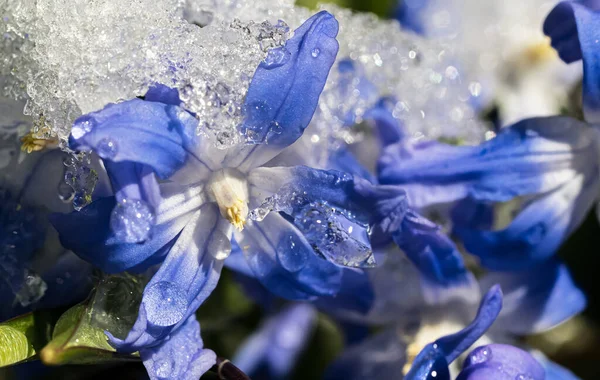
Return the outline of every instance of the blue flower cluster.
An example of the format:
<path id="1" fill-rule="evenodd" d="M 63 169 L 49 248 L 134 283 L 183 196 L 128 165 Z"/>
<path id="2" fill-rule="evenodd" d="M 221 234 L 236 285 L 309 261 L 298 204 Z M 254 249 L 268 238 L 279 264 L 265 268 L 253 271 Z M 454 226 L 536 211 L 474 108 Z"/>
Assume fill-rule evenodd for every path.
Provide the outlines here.
<path id="1" fill-rule="evenodd" d="M 573 375 L 518 342 L 515 337 L 549 330 L 584 310 L 587 300 L 556 253 L 561 244 L 580 226 L 597 199 L 600 182 L 600 161 L 596 124 L 600 116 L 599 13 L 583 2 L 562 2 L 549 13 L 543 29 L 564 62 L 583 61 L 583 121 L 565 116 L 527 118 L 502 129 L 492 138 L 474 147 L 410 139 L 388 105 L 395 101 L 385 96 L 363 115 L 377 141 L 376 171 L 370 172 L 366 160 L 347 146 L 331 148 L 327 167 L 318 166 L 301 144 L 338 53 L 338 21 L 324 10 L 306 20 L 286 43 L 284 56 L 263 61 L 256 69 L 243 104 L 244 122 L 237 128 L 243 142 L 225 149 L 218 147 L 212 135 L 203 133 L 200 117 L 186 108 L 177 89 L 155 82 L 143 97 L 122 101 L 76 118 L 65 150 L 88 154 L 99 179 L 90 204 L 78 210 L 47 196 L 47 189 L 64 177 L 64 151 L 39 152 L 28 169 L 16 162 L 27 178 L 6 172 L 0 193 L 0 291 L 3 320 L 29 310 L 69 305 L 84 298 L 90 288 L 92 266 L 107 274 L 128 272 L 148 275 L 135 322 L 125 336 L 106 330 L 108 343 L 123 355 L 138 352 L 151 379 L 198 379 L 217 364 L 217 355 L 203 344 L 196 312 L 216 288 L 224 269 L 234 272 L 248 293 L 274 313 L 242 346 L 232 360 L 243 372 L 281 380 L 288 376 L 313 332 L 319 310 L 344 325 L 348 340 L 354 342 L 326 371 L 325 379 L 399 379 L 517 380 L 574 379 Z M 423 5 L 404 0 L 399 19 L 416 32 L 425 32 L 419 22 Z M 56 253 L 43 261 L 42 289 L 27 299 L 38 251 Z M 347 58 L 339 62 L 339 69 L 360 74 L 359 63 Z M 399 332 L 416 323 L 418 327 L 412 341 Z M 376 324 L 384 332 L 366 337 L 366 331 Z M 277 312 L 271 304 L 292 301 Z M 505 209 L 513 214 L 497 227 Z M 58 231 L 58 243 L 45 219 Z M 450 321 L 454 330 L 439 327 Z M 371 94 L 366 80 L 364 95 Z"/>

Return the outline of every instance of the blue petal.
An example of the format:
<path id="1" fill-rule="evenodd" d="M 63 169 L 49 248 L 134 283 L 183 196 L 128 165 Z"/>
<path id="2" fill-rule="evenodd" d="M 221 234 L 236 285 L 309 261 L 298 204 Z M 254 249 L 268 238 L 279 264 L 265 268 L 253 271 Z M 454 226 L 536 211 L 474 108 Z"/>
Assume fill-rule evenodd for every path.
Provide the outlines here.
<path id="1" fill-rule="evenodd" d="M 487 268 L 495 270 L 520 270 L 532 267 L 552 256 L 558 249 L 560 245 L 583 221 L 596 200 L 598 187 L 600 182 L 596 174 L 592 173 L 590 179 L 580 174 L 565 185 L 530 202 L 517 216 L 507 228 L 499 231 L 484 230 L 456 225 L 453 232 L 461 238 L 467 250 L 480 258 L 481 264 Z"/>
<path id="2" fill-rule="evenodd" d="M 310 337 L 316 316 L 314 308 L 307 304 L 296 304 L 287 308 L 267 321 L 260 329 L 246 340 L 236 354 L 232 361 L 235 365 L 247 374 L 252 374 L 263 362 L 267 365 L 271 375 L 276 379 L 282 379 L 287 377 L 294 366 L 299 355 L 303 350 Z"/>
<path id="3" fill-rule="evenodd" d="M 405 216 L 400 227 L 392 236 L 395 242 L 419 270 L 422 276 L 423 289 L 426 300 L 431 303 L 438 303 L 449 297 L 456 295 L 465 291 L 470 293 L 477 286 L 472 274 L 466 269 L 460 253 L 451 240 L 440 231 L 440 227 L 417 214 L 413 211 L 408 211 Z M 451 292 L 445 291 L 452 288 Z"/>
<path id="4" fill-rule="evenodd" d="M 565 368 L 550 360 L 539 351 L 533 351 L 532 354 L 539 363 L 541 364 L 545 371 L 545 380 L 580 380 L 580 378 L 576 376 L 571 372 Z"/>
<path id="5" fill-rule="evenodd" d="M 255 222 L 247 224 L 243 232 L 236 233 L 236 240 L 241 248 L 254 275 L 268 290 L 284 298 L 298 300 L 314 299 L 316 296 L 336 294 L 341 284 L 342 269 L 316 256 L 310 245 L 294 225 L 277 213 L 270 213 L 260 222 Z"/>
<path id="6" fill-rule="evenodd" d="M 66 251 L 52 266 L 50 269 L 43 273 L 42 277 L 48 286 L 44 295 L 36 307 L 39 309 L 49 309 L 67 305 L 71 305 L 83 301 L 89 294 L 92 289 L 93 283 L 92 273 L 94 268 L 88 263 L 80 259 L 72 252 Z"/>
<path id="7" fill-rule="evenodd" d="M 399 120 L 393 116 L 393 109 L 396 102 L 394 98 L 386 97 L 379 100 L 375 106 L 366 112 L 363 118 L 368 121 L 372 122 L 379 137 L 382 146 L 386 146 L 400 142 L 404 137 L 405 135 Z"/>
<path id="8" fill-rule="evenodd" d="M 552 328 L 572 317 L 583 310 L 586 305 L 586 298 L 582 291 L 575 284 L 566 266 L 554 258 L 548 262 L 527 271 L 506 273 L 498 272 L 489 273 L 481 280 L 482 288 L 497 283 L 502 287 L 504 294 L 504 307 L 494 326 L 517 335 L 527 335 L 541 332 Z"/>
<path id="9" fill-rule="evenodd" d="M 148 90 L 144 97 L 144 100 L 152 102 L 159 102 L 165 104 L 178 106 L 182 103 L 177 89 L 171 88 L 162 84 L 157 83 L 148 89 Z"/>
<path id="10" fill-rule="evenodd" d="M 600 122 L 600 68 L 598 50 L 598 41 L 600 37 L 600 30 L 597 25 L 600 20 L 600 13 L 580 4 L 573 2 L 561 2 L 550 12 L 544 23 L 544 33 L 550 37 L 552 45 L 567 64 L 583 58 L 583 69 L 584 73 L 583 84 L 583 101 L 584 115 L 587 122 L 594 123 Z"/>
<path id="11" fill-rule="evenodd" d="M 400 340 L 396 330 L 392 328 L 381 332 L 376 335 L 370 337 L 365 341 L 360 344 L 352 346 L 343 352 L 327 369 L 324 376 L 324 380 L 352 380 L 375 379 L 396 379 L 401 378 L 402 371 L 406 360 L 406 345 Z"/>
<path id="12" fill-rule="evenodd" d="M 133 162 L 112 162 L 108 160 L 104 162 L 116 199 L 120 202 L 129 199 L 141 200 L 149 204 L 154 208 L 157 208 L 160 202 L 160 192 L 159 187 L 153 172 L 149 166 Z"/>
<path id="13" fill-rule="evenodd" d="M 499 286 L 494 286 L 486 293 L 481 302 L 477 315 L 471 324 L 464 329 L 454 334 L 442 337 L 434 342 L 427 345 L 416 357 L 410 370 L 404 380 L 449 379 L 448 365 L 467 349 L 484 334 L 494 321 L 500 312 L 502 305 L 502 293 Z M 435 377 L 432 372 L 436 373 Z"/>
<path id="14" fill-rule="evenodd" d="M 341 288 L 335 296 L 331 297 L 320 297 L 315 303 L 320 309 L 325 311 L 329 314 L 342 317 L 349 312 L 356 312 L 362 315 L 367 314 L 371 309 L 375 301 L 375 294 L 370 280 L 368 275 L 364 270 L 348 268 L 344 268 L 342 276 L 342 281 Z"/>
<path id="15" fill-rule="evenodd" d="M 348 149 L 344 148 L 339 149 L 330 153 L 327 168 L 347 173 L 351 175 L 360 177 L 365 179 L 372 183 L 376 183 L 376 178 L 364 167 Z"/>
<path id="16" fill-rule="evenodd" d="M 266 163 L 284 148 L 290 145 L 300 137 L 310 121 L 315 111 L 319 97 L 337 53 L 339 47 L 335 38 L 338 31 L 338 23 L 331 14 L 322 11 L 309 19 L 295 31 L 294 35 L 283 48 L 289 52 L 287 61 L 281 65 L 271 66 L 265 62 L 261 63 L 255 73 L 245 100 L 245 109 L 247 116 L 243 129 L 246 135 L 251 135 L 258 144 L 245 147 L 240 151 L 236 150 L 227 155 L 226 166 L 239 167 L 243 172 Z"/>
<path id="17" fill-rule="evenodd" d="M 259 168 L 254 170 L 250 173 L 248 178 L 251 200 L 251 207 L 280 211 L 292 216 L 298 214 L 308 206 L 320 204 L 336 209 L 339 213 L 353 222 L 364 225 L 371 225 L 382 231 L 390 231 L 395 229 L 399 224 L 406 210 L 406 199 L 404 191 L 398 186 L 376 186 L 363 179 L 351 176 L 335 170 L 320 170 L 302 166 L 291 167 Z"/>
<path id="18" fill-rule="evenodd" d="M 80 117 L 74 123 L 69 141 L 70 147 L 76 150 L 93 150 L 105 160 L 116 162 L 132 161 L 152 167 L 156 174 L 162 178 L 168 178 L 186 162 L 187 155 L 183 146 L 182 129 L 194 129 L 198 122 L 193 116 L 177 106 L 137 99 L 116 104 L 109 104 L 104 109 Z"/>
<path id="19" fill-rule="evenodd" d="M 429 5 L 429 0 L 412 1 L 410 0 L 404 0 L 400 2 L 395 14 L 394 18 L 398 20 L 403 27 L 416 33 L 425 35 L 427 31 L 425 21 L 424 22 L 425 11 Z"/>
<path id="20" fill-rule="evenodd" d="M 199 307 L 215 288 L 219 278 L 223 262 L 212 257 L 228 252 L 230 248 L 229 238 L 223 231 L 223 223 L 216 205 L 208 202 L 191 219 L 183 230 L 158 271 L 145 288 L 137 321 L 125 340 L 117 339 L 108 333 L 112 345 L 122 352 L 134 352 L 142 348 L 152 347 L 181 326 Z"/>
<path id="21" fill-rule="evenodd" d="M 136 266 L 153 256 L 163 254 L 165 249 L 169 248 L 173 240 L 180 232 L 187 218 L 179 218 L 167 223 L 159 224 L 154 228 L 152 238 L 142 243 L 123 243 L 115 238 L 110 226 L 110 217 L 116 203 L 114 197 L 107 197 L 95 201 L 80 211 L 76 211 L 69 214 L 52 214 L 48 217 L 55 228 L 59 233 L 61 244 L 66 248 L 74 252 L 83 259 L 93 264 L 108 273 L 117 273 Z"/>
<path id="22" fill-rule="evenodd" d="M 195 315 L 191 315 L 181 327 L 158 345 L 150 348 L 141 349 L 140 354 L 149 376 L 151 380 L 197 380 L 213 366 L 216 364 L 216 355 L 213 351 L 203 348 L 203 342 L 200 335 L 200 326 L 196 319 Z"/>
<path id="23" fill-rule="evenodd" d="M 490 345 L 478 347 L 471 352 L 463 365 L 463 369 L 456 380 L 513 380 L 517 379 L 546 380 L 544 368 L 527 352 L 513 346 L 501 344 L 490 344 Z"/>
<path id="24" fill-rule="evenodd" d="M 529 118 L 502 130 L 496 137 L 477 146 L 452 146 L 431 142 L 411 146 L 401 143 L 388 146 L 379 163 L 379 178 L 381 182 L 400 185 L 406 190 L 412 207 L 420 208 L 433 204 L 448 203 L 470 196 L 475 199 L 499 202 L 509 200 L 517 196 L 547 192 L 566 183 L 579 173 L 592 171 L 597 158 L 596 140 L 593 130 L 584 123 L 567 117 Z"/>

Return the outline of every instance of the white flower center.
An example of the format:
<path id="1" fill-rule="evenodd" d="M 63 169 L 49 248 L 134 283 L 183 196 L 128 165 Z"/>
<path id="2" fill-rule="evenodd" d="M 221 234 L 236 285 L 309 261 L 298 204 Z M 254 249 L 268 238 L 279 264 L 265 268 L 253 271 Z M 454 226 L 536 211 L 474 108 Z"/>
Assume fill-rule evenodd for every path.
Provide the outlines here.
<path id="1" fill-rule="evenodd" d="M 218 205 L 221 215 L 237 228 L 242 231 L 248 215 L 248 186 L 246 178 L 242 173 L 234 169 L 227 168 L 218 171 L 213 174 L 209 182 L 209 193 L 212 198 Z"/>

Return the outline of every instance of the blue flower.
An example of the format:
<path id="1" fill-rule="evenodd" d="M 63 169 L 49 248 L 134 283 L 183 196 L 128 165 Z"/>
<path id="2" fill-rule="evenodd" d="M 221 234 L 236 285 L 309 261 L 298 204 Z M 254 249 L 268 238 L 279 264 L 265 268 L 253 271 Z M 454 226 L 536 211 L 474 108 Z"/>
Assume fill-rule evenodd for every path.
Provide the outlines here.
<path id="1" fill-rule="evenodd" d="M 70 138 L 70 147 L 76 150 L 92 150 L 102 157 L 115 195 L 99 199 L 80 211 L 67 215 L 55 214 L 52 219 L 64 245 L 107 272 L 140 271 L 162 262 L 144 291 L 138 319 L 125 341 L 110 337 L 113 345 L 120 351 L 131 352 L 154 346 L 182 326 L 216 286 L 224 260 L 230 254 L 232 238 L 239 246 L 254 277 L 275 294 L 290 299 L 312 299 L 336 294 L 342 285 L 342 265 L 360 267 L 374 265 L 366 231 L 368 225 L 392 223 L 391 219 L 402 216 L 403 194 L 380 200 L 382 211 L 374 214 L 368 191 L 374 186 L 337 171 L 324 171 L 302 166 L 278 167 L 277 155 L 300 137 L 311 119 L 337 51 L 337 22 L 328 12 L 321 12 L 304 23 L 284 47 L 290 52 L 287 62 L 275 66 L 262 62 L 256 71 L 245 100 L 246 119 L 239 132 L 252 136 L 252 142 L 227 149 L 217 149 L 210 137 L 197 134 L 198 120 L 181 107 L 176 91 L 159 85 L 149 90 L 145 97 L 106 106 L 103 110 L 85 115 L 76 120 Z"/>
<path id="2" fill-rule="evenodd" d="M 312 329 L 316 320 L 316 310 L 308 304 L 293 304 L 269 319 L 252 335 L 242 344 L 232 361 L 240 369 L 250 376 L 255 375 L 260 378 L 279 379 L 287 378 L 294 366 L 299 355 L 305 347 L 311 335 Z"/>
<path id="3" fill-rule="evenodd" d="M 587 124 L 565 117 L 526 119 L 502 130 L 496 137 L 477 146 L 451 146 L 435 142 L 416 144 L 400 143 L 389 146 L 380 160 L 379 175 L 381 183 L 400 185 L 407 193 L 411 206 L 421 208 L 468 199 L 478 202 L 506 202 L 516 198 L 523 199 L 524 207 L 509 226 L 499 231 L 490 231 L 464 215 L 472 208 L 457 206 L 454 233 L 462 239 L 468 251 L 479 256 L 483 265 L 494 270 L 526 269 L 551 257 L 565 238 L 580 225 L 595 200 L 599 184 L 596 134 Z"/>

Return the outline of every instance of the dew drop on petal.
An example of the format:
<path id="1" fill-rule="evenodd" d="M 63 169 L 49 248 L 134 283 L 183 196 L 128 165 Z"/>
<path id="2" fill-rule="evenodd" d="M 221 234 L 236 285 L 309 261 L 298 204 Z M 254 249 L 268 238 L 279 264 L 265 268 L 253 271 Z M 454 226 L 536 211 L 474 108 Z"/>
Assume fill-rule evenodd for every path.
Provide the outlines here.
<path id="1" fill-rule="evenodd" d="M 154 370 L 157 377 L 161 379 L 165 379 L 168 378 L 172 371 L 172 365 L 170 361 L 165 359 L 164 359 L 154 363 Z"/>
<path id="2" fill-rule="evenodd" d="M 114 158 L 118 152 L 117 143 L 113 140 L 109 138 L 104 138 L 98 142 L 97 147 L 97 152 L 102 158 L 109 159 Z"/>
<path id="3" fill-rule="evenodd" d="M 281 66 L 288 62 L 290 57 L 291 57 L 291 53 L 284 47 L 278 47 L 280 48 L 270 49 L 264 61 L 265 67 L 268 69 L 273 69 Z"/>
<path id="4" fill-rule="evenodd" d="M 515 380 L 533 380 L 535 379 L 531 376 L 527 374 L 518 374 L 515 378 Z"/>
<path id="5" fill-rule="evenodd" d="M 314 48 L 311 52 L 311 54 L 313 58 L 317 58 L 318 57 L 320 53 L 320 49 L 318 48 Z"/>
<path id="6" fill-rule="evenodd" d="M 148 322 L 156 326 L 171 326 L 177 324 L 184 316 L 188 306 L 186 294 L 179 286 L 174 283 L 165 281 L 161 281 L 154 284 L 145 291 L 142 301 L 146 311 Z"/>
<path id="7" fill-rule="evenodd" d="M 83 119 L 74 123 L 71 130 L 71 134 L 73 138 L 78 139 L 82 137 L 88 133 L 93 129 L 94 125 L 94 121 L 88 118 L 83 118 Z"/>
<path id="8" fill-rule="evenodd" d="M 151 206 L 142 200 L 132 199 L 126 199 L 118 203 L 112 211 L 110 223 L 111 228 L 115 236 L 120 242 L 131 243 L 139 243 L 151 238 L 152 232 L 155 222 L 155 216 Z"/>
<path id="9" fill-rule="evenodd" d="M 489 360 L 492 356 L 492 351 L 490 347 L 486 346 L 482 346 L 475 349 L 470 355 L 470 360 L 472 364 L 476 364 L 485 362 Z"/>

